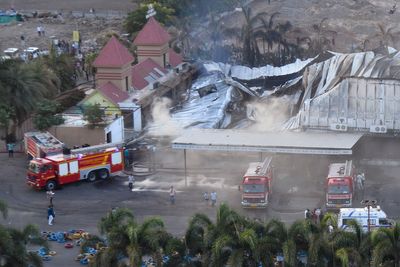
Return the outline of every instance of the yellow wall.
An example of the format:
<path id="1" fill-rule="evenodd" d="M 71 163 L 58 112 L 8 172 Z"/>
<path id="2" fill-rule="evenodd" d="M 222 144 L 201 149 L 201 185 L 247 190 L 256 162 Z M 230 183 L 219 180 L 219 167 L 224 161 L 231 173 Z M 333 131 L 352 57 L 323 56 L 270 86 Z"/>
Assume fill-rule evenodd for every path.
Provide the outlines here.
<path id="1" fill-rule="evenodd" d="M 100 93 L 96 91 L 91 95 L 86 98 L 88 99 L 83 100 L 82 105 L 82 106 L 89 105 L 100 104 L 101 108 L 105 108 L 105 115 L 110 116 L 121 115 L 121 112 L 118 107 L 112 103 L 101 94 Z"/>

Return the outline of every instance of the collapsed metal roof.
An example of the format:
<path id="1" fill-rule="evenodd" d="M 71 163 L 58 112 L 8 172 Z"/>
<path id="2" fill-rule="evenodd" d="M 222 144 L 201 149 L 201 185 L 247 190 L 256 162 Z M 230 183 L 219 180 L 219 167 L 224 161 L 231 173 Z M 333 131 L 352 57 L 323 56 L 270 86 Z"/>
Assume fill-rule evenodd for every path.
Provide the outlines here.
<path id="1" fill-rule="evenodd" d="M 312 128 L 340 131 L 354 131 L 384 133 L 400 130 L 400 53 L 396 51 L 388 55 L 380 55 L 370 52 L 347 54 L 336 53 L 328 60 L 308 66 L 305 70 L 302 79 L 304 94 L 301 101 L 299 113 L 285 124 L 285 129 Z M 281 90 L 289 89 L 289 86 Z"/>

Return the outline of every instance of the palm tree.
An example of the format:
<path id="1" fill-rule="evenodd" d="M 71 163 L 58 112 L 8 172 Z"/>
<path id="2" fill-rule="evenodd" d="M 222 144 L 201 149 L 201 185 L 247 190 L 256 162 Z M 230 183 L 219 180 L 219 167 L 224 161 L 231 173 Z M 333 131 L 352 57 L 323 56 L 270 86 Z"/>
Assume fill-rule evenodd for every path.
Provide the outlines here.
<path id="1" fill-rule="evenodd" d="M 75 71 L 74 60 L 72 56 L 64 53 L 58 56 L 54 46 L 52 46 L 49 55 L 42 58 L 44 65 L 48 67 L 58 78 L 60 82 L 60 88 L 59 88 L 61 92 L 68 90 L 74 87 L 75 85 L 74 75 Z"/>
<path id="2" fill-rule="evenodd" d="M 2 97 L 0 100 L 0 105 L 4 105 L 8 107 L 12 110 L 12 116 L 11 120 L 13 121 L 12 132 L 14 133 L 17 125 L 19 125 L 30 116 L 31 112 L 35 109 L 36 103 L 44 98 L 48 98 L 54 95 L 57 90 L 58 80 L 56 76 L 45 66 L 41 62 L 37 61 L 26 64 L 16 60 L 9 60 L 0 62 L 0 93 Z"/>
<path id="3" fill-rule="evenodd" d="M 332 246 L 336 251 L 335 255 L 340 261 L 343 266 L 368 266 L 368 264 L 370 257 L 369 253 L 370 249 L 370 238 L 369 234 L 365 233 L 360 225 L 355 221 L 349 221 L 348 224 L 350 231 L 336 231 L 332 236 L 331 240 Z"/>
<path id="4" fill-rule="evenodd" d="M 27 225 L 21 230 L 11 228 L 7 228 L 1 225 L 0 226 L 0 261 L 4 267 L 25 266 L 34 266 L 39 267 L 43 266 L 42 261 L 40 257 L 36 252 L 27 252 L 27 246 L 32 245 L 38 245 L 47 247 L 47 242 L 40 237 L 40 233 L 37 227 L 33 225 Z"/>
<path id="5" fill-rule="evenodd" d="M 384 46 L 386 48 L 391 44 L 393 44 L 394 38 L 394 36 L 398 33 L 396 33 L 392 31 L 396 28 L 394 27 L 389 27 L 387 28 L 383 25 L 379 23 L 380 24 L 377 24 L 378 29 L 378 33 L 373 37 L 378 37 L 380 42 L 380 45 Z"/>
<path id="6" fill-rule="evenodd" d="M 373 247 L 372 258 L 373 266 L 387 266 L 400 267 L 400 222 L 396 222 L 393 228 L 380 228 L 372 233 L 372 243 Z"/>
<path id="7" fill-rule="evenodd" d="M 106 217 L 102 218 L 98 226 L 101 234 L 105 234 L 108 242 L 108 248 L 102 251 L 96 255 L 95 266 L 117 266 L 121 260 L 121 256 L 126 257 L 128 266 L 140 266 L 143 255 L 148 254 L 152 255 L 156 262 L 156 266 L 161 266 L 162 262 L 162 249 L 165 248 L 170 237 L 165 230 L 162 220 L 158 218 L 150 218 L 139 224 L 135 221 L 132 213 L 126 209 L 119 208 L 110 212 Z"/>
<path id="8" fill-rule="evenodd" d="M 263 12 L 256 15 L 252 17 L 252 11 L 250 7 L 242 7 L 242 11 L 245 18 L 245 22 L 242 27 L 241 32 L 241 39 L 243 47 L 243 59 L 244 63 L 252 67 L 259 63 L 260 59 L 260 53 L 257 42 L 256 34 L 258 25 L 260 23 L 260 19 L 268 13 Z"/>

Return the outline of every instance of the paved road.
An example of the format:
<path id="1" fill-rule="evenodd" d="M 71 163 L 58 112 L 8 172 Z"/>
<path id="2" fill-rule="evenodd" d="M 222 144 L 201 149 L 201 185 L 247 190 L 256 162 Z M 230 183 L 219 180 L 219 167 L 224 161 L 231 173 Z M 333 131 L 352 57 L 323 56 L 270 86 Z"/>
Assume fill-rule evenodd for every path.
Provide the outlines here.
<path id="1" fill-rule="evenodd" d="M 302 218 L 304 209 L 322 206 L 324 198 L 323 191 L 323 183 L 329 162 L 340 160 L 325 157 L 293 156 L 279 156 L 274 159 L 275 175 L 272 204 L 265 210 L 243 210 L 240 206 L 240 195 L 238 185 L 248 162 L 259 160 L 259 155 L 251 154 L 242 154 L 234 155 L 226 153 L 196 152 L 188 152 L 188 168 L 187 187 L 185 183 L 182 152 L 171 151 L 161 147 L 157 152 L 155 161 L 159 169 L 157 173 L 148 177 L 138 178 L 133 192 L 128 190 L 126 177 L 118 176 L 106 181 L 91 183 L 83 182 L 65 186 L 56 192 L 54 203 L 56 214 L 56 223 L 52 226 L 46 225 L 46 209 L 48 203 L 44 192 L 33 190 L 24 184 L 25 168 L 27 162 L 24 156 L 18 153 L 14 159 L 8 159 L 6 154 L 0 154 L 1 169 L 0 180 L 0 199 L 5 200 L 10 207 L 10 217 L 5 221 L 0 221 L 15 227 L 21 227 L 27 223 L 37 224 L 44 231 L 65 231 L 71 229 L 84 229 L 92 233 L 97 233 L 97 222 L 113 207 L 126 207 L 132 210 L 138 221 L 153 216 L 160 216 L 164 221 L 168 230 L 178 236 L 183 235 L 189 218 L 197 212 L 205 213 L 215 220 L 215 208 L 206 205 L 202 200 L 202 192 L 216 190 L 218 194 L 218 202 L 225 202 L 246 216 L 263 220 L 277 218 L 289 223 Z M 363 160 L 367 179 L 365 198 L 376 198 L 390 217 L 397 217 L 400 212 L 400 198 L 398 194 L 400 187 L 398 175 L 400 167 L 391 161 L 390 166 L 383 166 L 387 160 Z M 57 244 L 51 244 L 59 253 L 52 262 L 46 263 L 46 266 L 75 266 L 73 259 L 78 250 L 67 250 Z M 175 207 L 170 205 L 168 199 L 168 187 L 173 184 L 177 190 L 177 199 Z"/>

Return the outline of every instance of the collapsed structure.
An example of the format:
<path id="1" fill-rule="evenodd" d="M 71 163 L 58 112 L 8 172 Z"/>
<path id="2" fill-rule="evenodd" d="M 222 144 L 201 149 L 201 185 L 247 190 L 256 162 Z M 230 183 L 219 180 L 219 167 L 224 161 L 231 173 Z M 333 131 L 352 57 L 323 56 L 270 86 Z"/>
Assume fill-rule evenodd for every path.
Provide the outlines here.
<path id="1" fill-rule="evenodd" d="M 280 122 L 279 130 L 317 129 L 321 130 L 350 132 L 395 133 L 400 130 L 400 91 L 396 88 L 400 88 L 400 52 L 389 48 L 386 55 L 379 54 L 371 51 L 358 53 L 344 54 L 330 52 L 325 55 L 279 67 L 266 66 L 261 68 L 250 68 L 219 63 L 209 62 L 203 63 L 202 72 L 190 90 L 187 102 L 171 115 L 173 121 L 183 128 L 247 128 L 262 116 L 268 116 L 265 112 L 257 115 L 252 112 L 255 103 L 268 106 L 271 99 L 282 99 L 282 105 L 287 105 L 288 119 Z"/>

